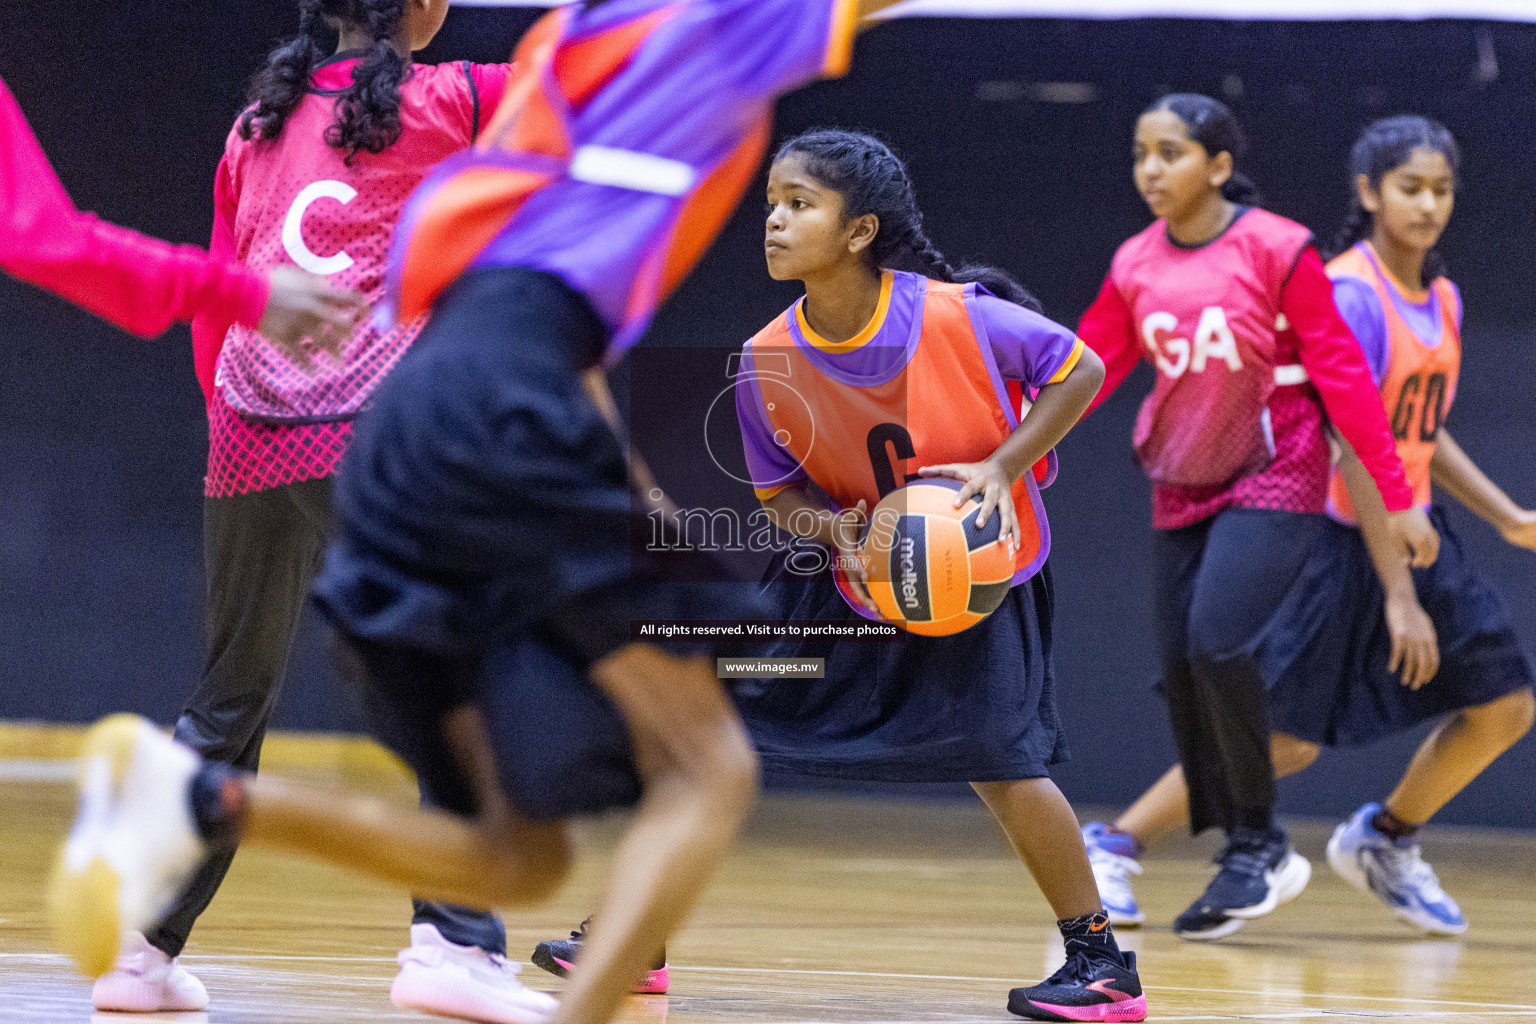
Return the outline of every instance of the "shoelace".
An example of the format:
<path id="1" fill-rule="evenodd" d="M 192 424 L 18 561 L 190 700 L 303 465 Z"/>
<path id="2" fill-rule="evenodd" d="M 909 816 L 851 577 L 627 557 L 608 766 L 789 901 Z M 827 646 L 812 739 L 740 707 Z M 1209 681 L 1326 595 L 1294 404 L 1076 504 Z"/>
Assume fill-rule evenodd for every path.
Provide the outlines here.
<path id="1" fill-rule="evenodd" d="M 1232 837 L 1215 859 L 1221 871 L 1231 871 L 1249 877 L 1261 877 L 1271 868 L 1266 853 L 1267 842 L 1241 837 Z"/>
<path id="2" fill-rule="evenodd" d="M 578 930 L 572 931 L 570 934 L 572 942 L 583 942 L 585 938 L 585 933 L 593 918 L 589 917 L 582 921 Z"/>
<path id="3" fill-rule="evenodd" d="M 1080 986 L 1086 984 L 1094 974 L 1094 961 L 1086 951 L 1080 949 L 1071 952 L 1062 967 L 1042 983 L 1054 986 Z"/>
<path id="4" fill-rule="evenodd" d="M 1042 983 L 1043 985 L 1064 986 L 1079 986 L 1086 985 L 1094 979 L 1103 965 L 1111 960 L 1112 956 L 1106 951 L 1101 949 L 1096 953 L 1080 940 L 1069 940 L 1067 944 L 1067 960 L 1060 969 Z"/>

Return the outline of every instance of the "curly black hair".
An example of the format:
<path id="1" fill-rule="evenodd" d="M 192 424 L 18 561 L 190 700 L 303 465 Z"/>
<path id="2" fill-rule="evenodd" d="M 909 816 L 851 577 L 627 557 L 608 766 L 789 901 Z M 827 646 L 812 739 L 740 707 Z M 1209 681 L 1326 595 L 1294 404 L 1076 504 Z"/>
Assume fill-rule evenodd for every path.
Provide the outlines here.
<path id="1" fill-rule="evenodd" d="M 238 130 L 242 138 L 275 139 L 306 93 L 314 70 L 334 49 L 340 24 L 364 28 L 372 41 L 367 53 L 352 70 L 352 83 L 335 100 L 336 119 L 324 137 L 328 145 L 346 150 L 348 163 L 360 151 L 378 154 L 400 139 L 400 89 L 409 71 L 409 58 L 398 51 L 394 42 L 405 16 L 405 0 L 301 0 L 299 35 L 273 51 L 264 67 L 254 77 L 248 97 L 250 106 L 239 119 Z"/>

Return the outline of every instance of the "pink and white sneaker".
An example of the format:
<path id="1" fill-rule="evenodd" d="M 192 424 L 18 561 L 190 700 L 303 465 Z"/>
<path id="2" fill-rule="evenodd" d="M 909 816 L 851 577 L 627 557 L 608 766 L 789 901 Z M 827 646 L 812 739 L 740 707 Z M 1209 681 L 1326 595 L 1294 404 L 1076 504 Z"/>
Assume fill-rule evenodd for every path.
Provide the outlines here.
<path id="1" fill-rule="evenodd" d="M 209 996 L 202 982 L 162 951 L 150 944 L 142 933 L 130 932 L 125 935 L 119 957 L 111 971 L 97 979 L 92 990 L 92 1002 L 96 1011 L 137 1013 L 192 1012 L 205 1010 L 209 1003 Z"/>
<path id="2" fill-rule="evenodd" d="M 546 1024 L 559 1005 L 556 1000 L 547 994 L 526 988 L 518 978 L 522 966 L 472 946 L 460 946 L 445 939 L 434 925 L 417 924 L 410 927 L 411 945 L 396 957 L 401 968 L 391 988 L 391 1000 L 396 1007 L 444 1017 L 495 1024 Z"/>

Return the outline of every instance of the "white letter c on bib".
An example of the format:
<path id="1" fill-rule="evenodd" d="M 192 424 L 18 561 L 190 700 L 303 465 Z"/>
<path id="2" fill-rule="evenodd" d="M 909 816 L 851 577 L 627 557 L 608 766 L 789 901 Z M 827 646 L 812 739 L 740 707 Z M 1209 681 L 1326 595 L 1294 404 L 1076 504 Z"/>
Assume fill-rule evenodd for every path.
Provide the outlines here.
<path id="1" fill-rule="evenodd" d="M 333 199 L 345 205 L 358 195 L 355 189 L 343 182 L 334 180 L 323 180 L 308 185 L 297 196 L 286 217 L 282 231 L 282 242 L 287 253 L 299 267 L 311 273 L 324 276 L 338 273 L 353 265 L 353 259 L 344 251 L 325 257 L 318 256 L 307 248 L 302 238 L 302 222 L 308 207 L 322 198 Z"/>

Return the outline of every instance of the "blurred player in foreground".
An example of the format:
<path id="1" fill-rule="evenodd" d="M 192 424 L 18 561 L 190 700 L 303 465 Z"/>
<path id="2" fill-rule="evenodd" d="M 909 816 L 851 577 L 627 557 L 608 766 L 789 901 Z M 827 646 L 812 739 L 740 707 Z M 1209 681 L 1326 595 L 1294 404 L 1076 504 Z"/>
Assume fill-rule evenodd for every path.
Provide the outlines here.
<path id="1" fill-rule="evenodd" d="M 242 840 L 323 858 L 437 897 L 474 906 L 523 906 L 549 897 L 571 862 L 566 818 L 638 802 L 578 971 L 554 1019 L 602 1024 L 689 910 L 731 845 L 756 793 L 756 761 L 704 648 L 670 652 L 629 640 L 631 619 L 755 616 L 753 595 L 694 553 L 631 550 L 631 498 L 623 448 L 586 389 L 587 374 L 635 342 L 659 302 L 687 275 L 751 183 L 768 139 L 772 99 L 817 77 L 846 69 L 856 24 L 889 0 L 609 0 L 560 7 L 526 35 L 517 53 L 518 77 L 474 152 L 446 163 L 412 199 L 396 238 L 396 318 L 434 317 L 363 415 L 338 485 L 339 536 L 316 586 L 319 601 L 367 673 L 364 700 L 374 728 L 436 793 L 458 791 L 475 816 L 391 808 L 355 794 L 317 789 L 205 762 L 136 718 L 109 718 L 92 731 L 82 767 L 80 813 L 50 889 L 58 942 L 89 975 L 109 968 L 121 929 L 151 926 L 208 853 Z"/>
<path id="2" fill-rule="evenodd" d="M 214 183 L 215 219 L 210 251 L 256 269 L 298 265 L 359 292 L 371 308 L 381 301 L 393 233 L 407 199 L 436 164 L 469 147 L 497 109 L 510 70 L 507 65 L 417 65 L 409 56 L 432 41 L 447 15 L 448 0 L 301 0 L 298 34 L 275 49 L 252 83 L 249 104 L 230 132 Z M 207 404 L 209 445 L 203 516 L 206 575 L 206 660 L 176 723 L 175 737 L 205 757 L 256 771 L 269 719 L 279 698 L 300 617 L 329 535 L 332 479 L 346 450 L 358 412 L 418 334 L 425 318 L 385 327 L 363 318 L 336 358 L 312 351 L 293 359 L 259 332 L 214 311 L 200 314 L 192 324 L 196 366 Z M 526 990 L 505 958 L 505 933 L 492 914 L 417 900 L 410 949 L 403 954 L 391 998 L 404 1008 L 466 1012 L 495 1021 L 531 1002 L 553 1008 L 546 996 Z M 204 984 L 176 961 L 231 864 L 233 848 L 211 856 L 167 916 L 147 935 L 129 932 L 116 968 L 92 988 L 97 1010 L 140 1012 L 198 1011 L 209 1003 Z"/>

